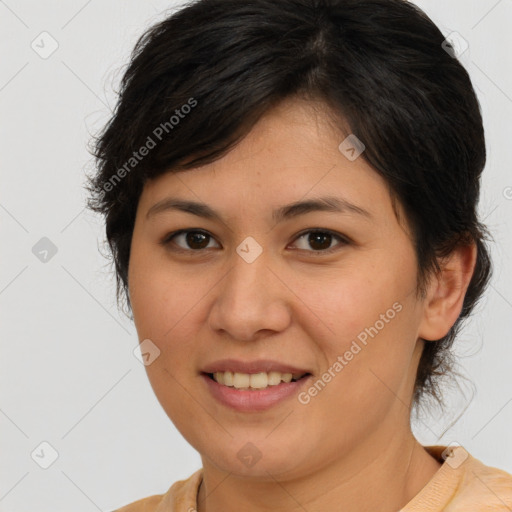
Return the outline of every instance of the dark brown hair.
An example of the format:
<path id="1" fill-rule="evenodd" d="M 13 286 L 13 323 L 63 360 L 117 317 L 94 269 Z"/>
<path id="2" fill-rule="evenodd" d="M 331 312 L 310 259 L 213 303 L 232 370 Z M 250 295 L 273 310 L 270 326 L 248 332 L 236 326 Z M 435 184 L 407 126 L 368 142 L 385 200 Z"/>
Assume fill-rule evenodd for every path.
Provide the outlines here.
<path id="1" fill-rule="evenodd" d="M 453 369 L 451 347 L 464 318 L 468 317 L 488 284 L 492 266 L 486 245 L 487 229 L 477 219 L 480 178 L 487 156 L 480 108 L 470 78 L 461 63 L 446 50 L 445 37 L 421 9 L 403 0 L 200 0 L 191 2 L 146 31 L 137 42 L 122 80 L 115 112 L 93 145 L 98 170 L 89 179 L 89 208 L 105 216 L 107 239 L 116 269 L 118 302 L 122 294 L 130 310 L 127 280 L 131 241 L 138 200 L 146 181 L 165 173 L 193 168 L 220 158 L 245 136 L 264 113 L 289 96 L 322 101 L 342 123 L 367 146 L 362 156 L 386 181 L 393 200 L 402 204 L 410 226 L 418 264 L 418 296 L 424 296 L 429 277 L 440 270 L 438 259 L 451 253 L 460 244 L 477 243 L 478 258 L 459 318 L 445 337 L 434 342 L 426 342 L 418 369 L 413 399 L 416 406 L 425 392 L 441 403 L 437 379 Z"/>

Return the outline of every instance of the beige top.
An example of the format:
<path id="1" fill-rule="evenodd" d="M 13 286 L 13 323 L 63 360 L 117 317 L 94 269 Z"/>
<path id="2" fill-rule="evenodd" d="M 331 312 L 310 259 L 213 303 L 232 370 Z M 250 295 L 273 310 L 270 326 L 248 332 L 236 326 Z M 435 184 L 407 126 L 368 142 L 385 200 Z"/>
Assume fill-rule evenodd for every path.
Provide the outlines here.
<path id="1" fill-rule="evenodd" d="M 463 448 L 459 446 L 449 449 L 445 446 L 425 446 L 426 450 L 443 464 L 427 484 L 400 512 L 512 512 L 512 475 L 502 470 L 487 466 L 473 457 Z M 164 495 L 156 495 L 142 499 L 118 509 L 113 512 L 195 512 L 197 508 L 197 494 L 202 478 L 202 468 L 186 479 L 175 482 Z M 445 452 L 445 458 L 441 455 Z"/>

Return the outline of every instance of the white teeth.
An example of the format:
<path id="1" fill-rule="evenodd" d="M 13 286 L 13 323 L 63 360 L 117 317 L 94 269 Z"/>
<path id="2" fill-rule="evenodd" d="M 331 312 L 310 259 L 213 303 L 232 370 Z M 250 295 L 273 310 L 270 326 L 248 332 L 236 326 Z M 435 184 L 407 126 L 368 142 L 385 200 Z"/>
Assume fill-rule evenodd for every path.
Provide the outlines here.
<path id="1" fill-rule="evenodd" d="M 283 374 L 281 377 L 282 380 L 287 383 L 291 382 L 293 375 L 290 373 L 285 373 L 287 374 Z"/>
<path id="2" fill-rule="evenodd" d="M 213 375 L 214 380 L 220 384 L 221 384 L 238 389 L 263 389 L 269 386 L 274 386 L 279 384 L 282 382 L 289 383 L 293 379 L 298 379 L 304 375 L 302 374 L 283 373 L 275 371 L 267 372 L 262 372 L 254 374 L 236 373 L 227 371 L 225 372 L 215 372 Z"/>
<path id="3" fill-rule="evenodd" d="M 233 378 L 233 386 L 238 389 L 245 388 L 249 387 L 250 383 L 250 374 L 234 373 Z"/>
<path id="4" fill-rule="evenodd" d="M 268 385 L 276 385 L 280 384 L 281 380 L 281 376 L 280 372 L 273 371 L 268 373 Z"/>
<path id="5" fill-rule="evenodd" d="M 224 372 L 224 381 L 221 383 L 227 386 L 232 386 L 234 385 L 233 380 L 233 373 L 231 372 Z M 219 375 L 222 372 L 218 372 Z"/>

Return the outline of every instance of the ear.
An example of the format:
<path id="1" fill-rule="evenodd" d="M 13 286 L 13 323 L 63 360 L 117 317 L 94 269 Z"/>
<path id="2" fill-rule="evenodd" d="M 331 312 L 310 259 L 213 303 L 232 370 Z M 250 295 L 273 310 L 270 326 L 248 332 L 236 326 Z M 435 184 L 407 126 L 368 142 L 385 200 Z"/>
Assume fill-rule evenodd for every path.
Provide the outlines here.
<path id="1" fill-rule="evenodd" d="M 437 276 L 432 277 L 424 304 L 423 318 L 419 326 L 418 336 L 425 340 L 438 340 L 445 336 L 456 321 L 461 312 L 465 295 L 473 274 L 477 257 L 477 248 L 475 243 L 458 247 L 447 257 L 440 261 L 441 273 Z"/>

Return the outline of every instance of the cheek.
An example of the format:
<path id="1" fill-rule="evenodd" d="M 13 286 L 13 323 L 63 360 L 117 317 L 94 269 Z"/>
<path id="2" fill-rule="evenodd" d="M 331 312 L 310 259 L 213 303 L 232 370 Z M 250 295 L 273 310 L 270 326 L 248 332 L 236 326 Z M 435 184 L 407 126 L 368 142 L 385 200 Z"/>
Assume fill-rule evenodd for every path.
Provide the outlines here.
<path id="1" fill-rule="evenodd" d="M 364 342 L 365 333 L 369 330 L 374 333 L 375 324 L 379 333 L 390 330 L 390 325 L 397 323 L 396 319 L 400 316 L 399 312 L 404 306 L 404 302 L 410 299 L 410 291 L 414 278 L 404 266 L 395 270 L 384 264 L 380 267 L 360 262 L 356 267 L 335 269 L 329 274 L 320 279 L 315 275 L 296 278 L 294 289 L 299 297 L 303 298 L 302 313 L 295 315 L 295 320 L 302 323 L 302 328 L 307 329 L 306 321 L 309 323 L 308 331 L 312 331 L 311 327 L 314 320 L 320 329 L 313 338 L 332 347 L 338 351 L 347 349 L 351 341 L 361 334 L 360 339 Z"/>
<path id="2" fill-rule="evenodd" d="M 188 277 L 182 271 L 178 272 L 166 259 L 161 257 L 156 250 L 149 247 L 145 249 L 142 245 L 133 244 L 131 253 L 129 271 L 129 282 L 130 296 L 135 324 L 139 335 L 148 338 L 163 341 L 171 335 L 172 331 L 185 317 L 187 313 L 201 298 L 201 288 L 194 284 L 198 277 Z"/>
<path id="3" fill-rule="evenodd" d="M 302 397 L 302 403 L 310 399 L 309 407 L 316 411 L 328 411 L 331 422 L 337 424 L 337 429 L 326 429 L 323 434 L 335 445 L 339 443 L 338 436 L 341 431 L 354 443 L 385 422 L 391 410 L 401 414 L 408 399 L 404 391 L 410 381 L 411 359 L 415 344 L 412 325 L 407 316 L 407 306 L 401 303 L 401 307 L 382 309 L 388 324 L 377 315 L 365 313 L 366 323 L 354 313 L 351 321 L 340 320 L 340 326 L 351 325 L 350 329 L 336 337 L 331 337 L 321 349 L 325 356 L 325 366 L 323 372 Z M 381 309 L 375 306 L 374 311 L 380 313 Z"/>
<path id="4" fill-rule="evenodd" d="M 200 422 L 200 414 L 193 406 L 188 390 L 193 369 L 190 354 L 193 349 L 194 306 L 205 293 L 197 281 L 195 285 L 184 276 L 173 271 L 168 262 L 158 261 L 157 257 L 152 258 L 149 250 L 135 245 L 131 254 L 129 271 L 130 295 L 135 325 L 139 340 L 150 339 L 160 350 L 159 356 L 150 364 L 145 367 L 149 380 L 156 397 L 171 420 L 182 432 L 187 430 L 187 426 L 194 416 Z"/>
<path id="5" fill-rule="evenodd" d="M 331 380 L 337 382 L 329 386 L 334 395 L 323 397 L 339 404 L 344 403 L 347 411 L 355 403 L 364 404 L 372 408 L 372 396 L 393 397 L 407 377 L 413 352 L 416 344 L 417 314 L 413 292 L 416 278 L 413 258 L 409 261 L 404 258 L 400 264 L 392 264 L 382 258 L 380 263 L 355 267 L 349 272 L 338 272 L 336 278 L 331 280 L 328 286 L 313 286 L 313 282 L 303 281 L 301 293 L 321 320 L 321 331 L 309 330 L 323 356 L 324 371 L 330 369 L 337 376 Z M 350 389 L 349 397 L 343 393 Z M 304 322 L 301 329 L 307 329 Z"/>

